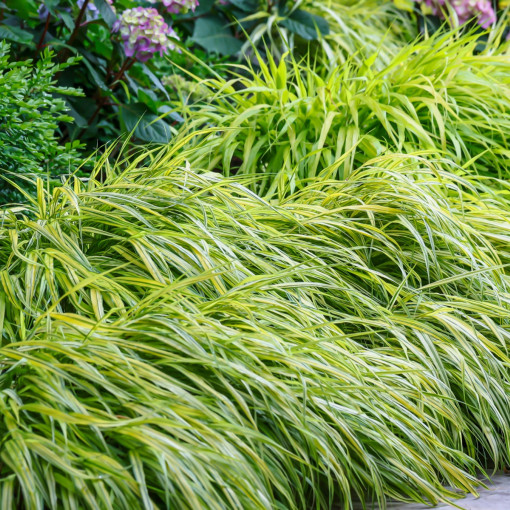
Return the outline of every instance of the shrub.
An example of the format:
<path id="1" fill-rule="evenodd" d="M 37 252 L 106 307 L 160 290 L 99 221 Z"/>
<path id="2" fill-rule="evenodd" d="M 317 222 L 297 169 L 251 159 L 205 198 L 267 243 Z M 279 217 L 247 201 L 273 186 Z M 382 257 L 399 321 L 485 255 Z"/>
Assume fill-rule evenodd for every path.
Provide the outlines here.
<path id="1" fill-rule="evenodd" d="M 442 485 L 475 492 L 477 467 L 508 462 L 510 407 L 508 281 L 509 190 L 493 191 L 481 179 L 456 177 L 444 163 L 401 156 L 382 158 L 339 181 L 317 181 L 281 205 L 266 203 L 236 181 L 198 174 L 185 167 L 180 145 L 173 152 L 143 153 L 125 168 L 97 167 L 105 181 L 71 182 L 48 193 L 40 183 L 37 196 L 26 208 L 4 212 L 0 228 L 1 293 L 0 402 L 0 489 L 4 509 L 19 508 L 330 508 L 335 503 L 350 509 L 354 498 L 382 502 L 388 497 L 433 503 L 455 495 Z"/>
<path id="2" fill-rule="evenodd" d="M 137 1 L 129 0 L 115 3 L 111 0 L 60 0 L 40 2 L 7 0 L 2 8 L 4 16 L 0 23 L 0 31 L 3 37 L 12 41 L 16 59 L 21 60 L 38 55 L 41 49 L 49 47 L 56 51 L 58 61 L 65 61 L 70 56 L 80 56 L 78 64 L 58 74 L 59 85 L 79 87 L 85 92 L 86 98 L 75 99 L 67 97 L 72 123 L 66 125 L 65 140 L 86 140 L 89 150 L 96 150 L 98 146 L 117 138 L 122 133 L 134 131 L 134 141 L 166 143 L 172 135 L 172 124 L 181 119 L 173 112 L 169 112 L 169 94 L 158 78 L 158 63 L 164 54 L 172 53 L 176 48 L 178 35 L 172 27 L 172 21 L 162 1 L 153 6 L 147 2 L 141 7 Z M 187 6 L 172 1 L 179 9 L 186 12 Z M 164 119 L 158 117 L 163 113 L 167 113 Z"/>
<path id="3" fill-rule="evenodd" d="M 19 185 L 24 186 L 23 176 L 40 174 L 52 177 L 75 170 L 79 164 L 78 144 L 59 145 L 58 123 L 72 119 L 66 114 L 67 108 L 61 95 L 80 95 L 79 90 L 56 86 L 56 75 L 74 61 L 64 64 L 53 64 L 54 53 L 46 51 L 34 66 L 31 61 L 13 62 L 9 59 L 9 44 L 0 41 L 0 117 L 2 121 L 0 128 L 0 174 Z M 12 185 L 3 179 L 0 182 L 0 204 L 20 200 L 21 196 Z"/>
<path id="4" fill-rule="evenodd" d="M 132 142 L 167 143 L 182 120 L 170 89 L 162 85 L 163 76 L 184 72 L 179 66 L 199 72 L 200 66 L 178 55 L 180 45 L 192 48 L 199 58 L 213 66 L 227 58 L 237 61 L 253 42 L 259 44 L 280 41 L 274 48 L 277 54 L 293 43 L 294 37 L 309 42 L 328 32 L 328 22 L 321 17 L 308 11 L 301 0 L 251 1 L 179 0 L 147 0 L 141 3 L 137 0 L 56 0 L 37 2 L 30 0 L 6 0 L 2 5 L 2 15 L 0 19 L 0 36 L 13 42 L 16 60 L 24 60 L 37 54 L 43 47 L 51 47 L 57 51 L 59 61 L 64 61 L 71 55 L 81 57 L 79 64 L 59 75 L 59 83 L 85 90 L 86 98 L 77 100 L 67 97 L 74 123 L 66 126 L 65 140 L 85 140 L 90 151 L 132 131 Z"/>
<path id="5" fill-rule="evenodd" d="M 296 43 L 301 43 L 320 40 L 329 33 L 329 24 L 325 18 L 310 11 L 307 0 L 220 0 L 201 3 L 200 15 L 192 22 L 193 30 L 191 39 L 210 53 L 217 53 L 225 55 L 234 55 L 238 53 L 251 55 L 251 46 L 261 47 L 265 45 L 275 56 L 279 56 L 290 48 L 295 48 Z"/>

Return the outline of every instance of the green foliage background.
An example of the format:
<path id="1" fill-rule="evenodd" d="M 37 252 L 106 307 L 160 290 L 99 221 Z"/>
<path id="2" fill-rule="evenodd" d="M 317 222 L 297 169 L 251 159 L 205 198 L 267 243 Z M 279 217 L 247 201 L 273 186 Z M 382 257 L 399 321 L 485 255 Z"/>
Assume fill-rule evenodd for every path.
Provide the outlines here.
<path id="1" fill-rule="evenodd" d="M 59 65 L 52 62 L 53 53 L 46 50 L 35 65 L 31 61 L 19 62 L 12 62 L 10 58 L 9 44 L 0 41 L 0 118 L 2 119 L 0 127 L 0 174 L 3 178 L 0 187 L 0 203 L 19 201 L 22 197 L 16 190 L 16 186 L 26 187 L 28 182 L 20 180 L 24 177 L 32 177 L 43 174 L 52 179 L 60 174 L 74 172 L 82 164 L 78 153 L 79 145 L 73 142 L 62 146 L 59 142 L 58 127 L 60 122 L 72 120 L 67 114 L 68 109 L 62 96 L 81 95 L 79 90 L 57 86 L 55 75 L 72 63 L 72 61 L 65 65 Z M 15 186 L 9 184 L 4 178 L 13 180 Z"/>

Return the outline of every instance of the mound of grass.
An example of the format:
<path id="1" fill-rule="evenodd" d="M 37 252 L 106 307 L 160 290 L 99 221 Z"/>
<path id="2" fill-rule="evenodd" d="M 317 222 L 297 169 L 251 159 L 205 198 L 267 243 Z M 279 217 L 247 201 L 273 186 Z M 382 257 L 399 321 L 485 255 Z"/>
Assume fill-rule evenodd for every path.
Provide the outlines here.
<path id="1" fill-rule="evenodd" d="M 187 133 L 205 126 L 215 126 L 209 137 L 196 137 L 188 157 L 196 169 L 219 170 L 228 176 L 233 174 L 253 176 L 251 188 L 265 197 L 286 196 L 317 176 L 343 179 L 368 160 L 383 154 L 398 152 L 410 153 L 426 150 L 436 157 L 449 159 L 463 170 L 505 178 L 509 176 L 510 88 L 510 63 L 507 53 L 508 43 L 499 46 L 498 36 L 479 53 L 480 36 L 448 31 L 405 45 L 386 65 L 378 50 L 360 62 L 359 55 L 332 69 L 310 61 L 297 62 L 289 56 L 277 63 L 269 56 L 267 65 L 259 55 L 259 69 L 240 66 L 237 77 L 229 81 L 221 79 L 210 80 L 209 84 L 216 97 L 190 113 Z"/>
<path id="2" fill-rule="evenodd" d="M 0 228 L 0 321 L 2 332 L 0 352 L 0 491 L 3 509 L 20 508 L 208 508 L 350 508 L 354 499 L 384 501 L 388 497 L 433 503 L 455 495 L 444 486 L 475 492 L 476 469 L 509 461 L 510 412 L 508 255 L 509 221 L 508 190 L 502 182 L 494 192 L 482 179 L 455 177 L 444 163 L 402 156 L 379 158 L 342 181 L 318 180 L 279 206 L 263 201 L 238 180 L 221 179 L 217 174 L 197 174 L 183 163 L 184 152 L 143 154 L 123 171 L 104 163 L 86 184 L 75 180 L 48 193 L 39 181 L 37 197 L 28 206 L 4 211 Z M 150 156 L 150 166 L 139 163 Z"/>

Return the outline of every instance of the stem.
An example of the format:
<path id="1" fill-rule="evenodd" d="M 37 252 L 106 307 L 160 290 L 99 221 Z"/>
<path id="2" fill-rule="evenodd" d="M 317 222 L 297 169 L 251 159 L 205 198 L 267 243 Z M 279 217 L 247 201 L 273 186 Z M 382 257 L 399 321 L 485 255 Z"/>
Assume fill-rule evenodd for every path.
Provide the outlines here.
<path id="1" fill-rule="evenodd" d="M 81 23 L 86 11 L 86 9 L 90 1 L 91 0 L 85 0 L 80 11 L 76 20 L 74 29 L 67 43 L 68 45 L 72 45 L 72 44 L 77 36 L 80 28 L 81 27 Z"/>
<path id="2" fill-rule="evenodd" d="M 42 33 L 36 49 L 36 55 L 38 54 L 41 49 L 42 49 L 44 40 L 48 30 L 51 17 L 51 13 L 48 13 L 43 31 Z"/>
<path id="3" fill-rule="evenodd" d="M 118 85 L 119 81 L 129 69 L 133 66 L 136 61 L 135 57 L 132 57 L 125 60 L 119 71 L 118 71 L 109 87 L 110 90 L 114 90 L 117 85 Z M 86 125 L 90 126 L 93 122 L 103 107 L 107 104 L 108 96 L 100 97 L 95 110 L 89 119 Z M 81 138 L 87 129 L 88 128 L 84 128 L 79 132 L 78 138 Z"/>
<path id="4" fill-rule="evenodd" d="M 135 60 L 132 56 L 131 58 L 126 59 L 120 69 L 114 77 L 112 83 L 109 87 L 112 91 L 114 87 L 115 87 L 117 83 L 123 76 L 132 66 L 135 62 Z"/>
<path id="5" fill-rule="evenodd" d="M 75 22 L 75 26 L 67 42 L 68 47 L 69 45 L 70 47 L 78 35 L 79 31 L 81 27 L 81 23 L 85 15 L 86 9 L 90 1 L 91 0 L 85 0 L 81 8 L 77 18 Z M 60 61 L 66 60 L 69 50 L 68 48 L 63 48 L 57 55 Z"/>
<path id="6" fill-rule="evenodd" d="M 87 125 L 90 126 L 97 116 L 100 111 L 104 105 L 106 101 L 105 98 L 107 96 L 104 96 L 100 98 L 97 106 L 96 109 L 88 120 Z M 87 128 L 83 128 L 79 135 L 78 139 L 79 138 L 83 135 Z"/>

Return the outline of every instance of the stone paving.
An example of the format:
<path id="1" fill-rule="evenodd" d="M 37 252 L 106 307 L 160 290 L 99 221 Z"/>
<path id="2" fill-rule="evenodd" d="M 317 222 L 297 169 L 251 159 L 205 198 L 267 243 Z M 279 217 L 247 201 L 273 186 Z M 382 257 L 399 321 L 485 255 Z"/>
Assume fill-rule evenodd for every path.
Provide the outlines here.
<path id="1" fill-rule="evenodd" d="M 510 510 L 510 475 L 498 474 L 492 478 L 490 483 L 486 483 L 490 489 L 479 488 L 479 497 L 476 498 L 470 495 L 463 499 L 455 500 L 455 504 L 466 510 Z M 430 510 L 431 507 L 419 504 L 391 503 L 387 505 L 387 510 Z M 453 506 L 446 504 L 441 504 L 433 508 L 433 510 L 453 510 Z M 372 510 L 378 510 L 375 506 Z"/>
<path id="2" fill-rule="evenodd" d="M 491 483 L 488 483 L 489 489 L 480 489 L 478 499 L 471 495 L 461 500 L 456 500 L 455 503 L 466 510 L 510 510 L 510 476 L 501 474 L 492 478 Z M 388 506 L 388 510 L 421 510 L 430 509 L 430 507 L 424 505 L 395 503 Z M 434 510 L 453 510 L 452 505 L 442 504 L 434 507 Z"/>

